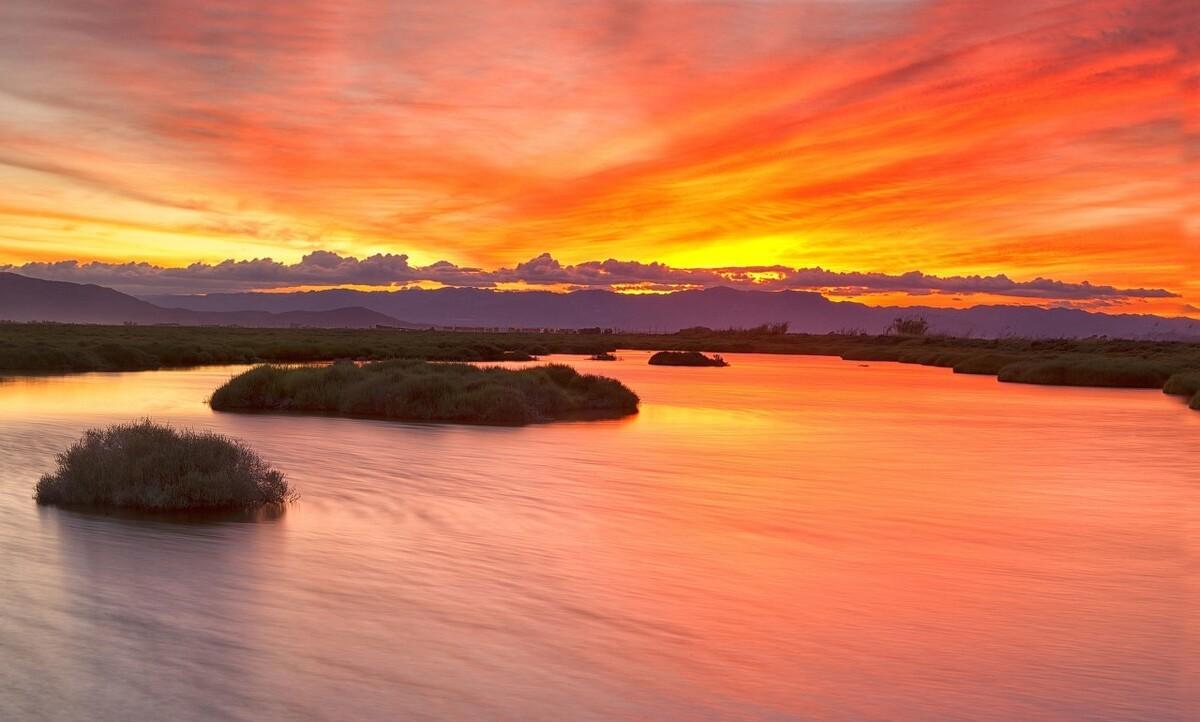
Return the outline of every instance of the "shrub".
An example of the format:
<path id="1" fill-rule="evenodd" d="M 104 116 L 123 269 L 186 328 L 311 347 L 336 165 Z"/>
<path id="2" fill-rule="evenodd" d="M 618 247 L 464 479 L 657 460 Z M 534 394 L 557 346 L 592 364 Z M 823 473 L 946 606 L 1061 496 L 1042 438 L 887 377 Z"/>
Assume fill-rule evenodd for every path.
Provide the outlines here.
<path id="1" fill-rule="evenodd" d="M 925 335 L 929 328 L 929 323 L 925 318 L 918 316 L 900 317 L 895 318 L 888 328 L 888 332 L 903 336 L 921 336 Z"/>
<path id="2" fill-rule="evenodd" d="M 36 485 L 35 498 L 39 504 L 79 507 L 116 508 L 163 511 L 250 508 L 286 502 L 296 498 L 282 474 L 268 466 L 257 454 L 240 442 L 214 433 L 179 430 L 147 421 L 87 431 L 83 438 L 57 457 L 57 470 L 42 477 Z"/>
<path id="3" fill-rule="evenodd" d="M 1164 393 L 1190 397 L 1200 393 L 1200 371 L 1188 371 L 1174 374 L 1168 379 L 1163 388 Z"/>
<path id="4" fill-rule="evenodd" d="M 579 417 L 619 417 L 637 412 L 638 396 L 614 379 L 577 373 L 572 367 L 556 364 L 522 369 L 482 368 L 465 364 L 402 360 L 365 364 L 341 363 L 322 368 L 285 368 L 262 365 L 230 380 L 213 394 L 209 404 L 217 411 L 255 410 L 324 413 L 415 421 L 516 425 Z"/>

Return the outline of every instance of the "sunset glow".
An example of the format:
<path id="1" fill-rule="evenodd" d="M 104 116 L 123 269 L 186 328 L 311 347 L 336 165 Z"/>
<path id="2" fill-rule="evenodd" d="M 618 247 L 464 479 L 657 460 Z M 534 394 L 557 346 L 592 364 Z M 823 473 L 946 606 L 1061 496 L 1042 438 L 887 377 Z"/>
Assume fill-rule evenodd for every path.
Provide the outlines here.
<path id="1" fill-rule="evenodd" d="M 1200 431 L 1200 0 L 0 0 L 0 709 L 11 720 L 520 720 L 524 722 L 873 722 L 1195 721 L 1200 704 L 1200 514 L 1194 447 Z"/>
<path id="2" fill-rule="evenodd" d="M 0 10 L 0 264 L 19 268 L 31 262 L 143 262 L 168 268 L 267 258 L 290 265 L 319 250 L 363 260 L 375 254 L 406 254 L 414 267 L 445 260 L 459 269 L 514 269 L 546 252 L 566 267 L 613 259 L 685 269 L 744 269 L 777 281 L 775 267 L 898 275 L 916 271 L 938 277 L 980 276 L 1114 287 L 1113 295 L 1057 294 L 1025 289 L 997 294 L 960 283 L 950 289 L 795 286 L 874 304 L 1062 303 L 1173 315 L 1200 315 L 1199 228 L 1187 219 L 1197 180 L 1189 166 L 1185 95 L 1199 68 L 1183 52 L 1200 29 L 1187 0 L 986 3 L 957 0 L 486 2 L 397 3 L 378 0 L 259 2 L 161 0 L 97 4 L 79 1 L 8 0 Z M 429 273 L 417 278 L 247 281 L 254 288 L 453 284 Z M 606 286 L 629 291 L 666 290 L 687 285 L 647 276 Z M 532 283 L 520 273 L 486 285 Z M 581 287 L 574 281 L 549 279 L 552 288 Z"/>

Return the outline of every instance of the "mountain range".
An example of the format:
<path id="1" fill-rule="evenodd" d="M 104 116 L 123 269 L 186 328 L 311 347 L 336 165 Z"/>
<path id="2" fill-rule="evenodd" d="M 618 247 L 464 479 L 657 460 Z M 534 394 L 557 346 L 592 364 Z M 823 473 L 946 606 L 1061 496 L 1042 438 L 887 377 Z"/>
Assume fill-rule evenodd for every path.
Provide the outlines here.
<path id="1" fill-rule="evenodd" d="M 257 327 L 427 328 L 432 327 L 510 328 L 575 328 L 598 327 L 629 331 L 670 332 L 697 325 L 714 328 L 749 327 L 764 323 L 787 322 L 794 332 L 823 333 L 842 331 L 883 332 L 896 317 L 922 316 L 929 321 L 932 332 L 964 336 L 1082 337 L 1105 336 L 1118 338 L 1200 340 L 1200 321 L 1191 318 L 1090 312 L 1076 309 L 1002 305 L 982 305 L 964 309 L 879 307 L 858 303 L 832 301 L 817 293 L 793 291 L 767 292 L 717 288 L 661 294 L 632 295 L 596 290 L 557 293 L 542 291 L 511 292 L 472 288 L 412 289 L 389 291 L 332 290 L 286 293 L 247 293 L 135 297 L 105 287 L 36 279 L 11 273 L 0 273 L 0 320 L 120 324 L 235 325 Z"/>
<path id="2" fill-rule="evenodd" d="M 275 312 L 251 309 L 231 311 L 202 311 L 179 308 L 166 308 L 102 286 L 42 280 L 11 273 L 0 273 L 0 320 L 21 322 L 46 321 L 70 323 L 119 324 L 233 325 L 255 327 L 284 327 L 297 326 L 370 328 L 379 325 L 404 326 L 402 322 L 378 312 L 363 308 L 343 307 L 314 310 L 298 310 Z"/>
<path id="3" fill-rule="evenodd" d="M 564 328 L 602 327 L 630 331 L 671 332 L 696 325 L 717 328 L 743 327 L 786 320 L 794 332 L 825 333 L 848 330 L 882 334 L 896 317 L 923 316 L 934 332 L 963 336 L 1083 337 L 1102 336 L 1146 339 L 1200 339 L 1200 321 L 1182 317 L 1169 318 L 1150 315 L 1097 313 L 1077 309 L 1003 305 L 982 305 L 964 309 L 877 307 L 858 303 L 832 301 L 817 293 L 794 291 L 746 291 L 720 287 L 703 290 L 637 295 L 595 290 L 556 293 L 543 291 L 509 292 L 471 288 L 383 291 L 331 290 L 288 293 L 245 293 L 147 297 L 159 305 L 211 312 L 241 310 L 280 312 L 301 310 L 313 312 L 348 306 L 365 308 L 418 325 L 471 327 Z"/>

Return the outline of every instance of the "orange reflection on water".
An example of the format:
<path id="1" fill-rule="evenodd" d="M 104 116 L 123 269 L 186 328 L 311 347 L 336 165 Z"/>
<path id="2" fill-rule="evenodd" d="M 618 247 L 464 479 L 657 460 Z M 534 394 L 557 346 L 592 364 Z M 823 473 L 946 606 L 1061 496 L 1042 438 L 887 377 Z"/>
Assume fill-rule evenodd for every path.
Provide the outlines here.
<path id="1" fill-rule="evenodd" d="M 1185 450 L 1200 430 L 1200 416 L 1153 392 L 1011 386 L 930 368 L 818 358 L 733 355 L 728 369 L 650 368 L 643 352 L 621 352 L 618 363 L 566 359 L 583 370 L 619 377 L 643 397 L 642 412 L 632 419 L 509 428 L 456 427 L 314 417 L 214 414 L 201 403 L 230 369 L 19 381 L 0 387 L 0 543 L 13 562 L 0 570 L 0 608 L 25 610 L 0 632 L 4 649 L 52 651 L 72 672 L 56 685 L 28 661 L 9 666 L 19 694 L 62 716 L 87 708 L 98 719 L 134 718 L 165 697 L 182 716 L 562 720 L 666 719 L 1185 720 L 1195 708 L 1197 487 Z M 242 437 L 288 473 L 304 498 L 279 520 L 253 524 L 174 525 L 34 510 L 28 494 L 33 477 L 82 427 L 146 415 Z M 151 694 L 135 693 L 151 673 L 162 685 Z"/>
<path id="2" fill-rule="evenodd" d="M 17 419 L 24 415 L 37 416 L 107 417 L 124 418 L 130 414 L 156 416 L 193 415 L 202 410 L 211 392 L 230 377 L 246 369 L 243 365 L 186 370 L 128 373 L 100 373 L 18 376 L 0 379 L 0 418 Z"/>

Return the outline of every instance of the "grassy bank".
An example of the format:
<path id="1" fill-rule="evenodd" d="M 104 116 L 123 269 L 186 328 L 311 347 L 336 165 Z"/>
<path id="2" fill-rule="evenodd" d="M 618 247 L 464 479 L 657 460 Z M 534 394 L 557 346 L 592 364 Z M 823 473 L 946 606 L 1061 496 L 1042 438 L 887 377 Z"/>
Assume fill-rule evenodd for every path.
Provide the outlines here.
<path id="1" fill-rule="evenodd" d="M 1174 372 L 1171 364 L 1145 359 L 1065 356 L 1051 359 L 1020 361 L 1003 366 L 998 372 L 998 379 L 1004 382 L 1048 385 L 1161 389 Z"/>
<path id="2" fill-rule="evenodd" d="M 436 364 L 411 359 L 361 365 L 345 362 L 318 368 L 285 368 L 263 365 L 232 379 L 213 394 L 210 406 L 218 411 L 271 411 L 321 413 L 412 421 L 504 425 L 515 425 L 575 418 L 613 418 L 637 413 L 638 397 L 617 380 L 581 374 L 569 366 L 551 365 L 522 369 L 482 368 L 466 364 Z"/>
<path id="3" fill-rule="evenodd" d="M 39 504 L 106 509 L 128 509 L 150 511 L 173 511 L 254 508 L 269 504 L 281 504 L 295 497 L 281 473 L 271 468 L 244 444 L 217 434 L 179 430 L 145 421 L 87 432 L 83 438 L 58 457 L 56 470 L 42 477 L 36 485 L 35 498 Z"/>
<path id="4" fill-rule="evenodd" d="M 1174 374 L 1166 381 L 1163 389 L 1165 393 L 1184 397 L 1189 400 L 1189 407 L 1195 410 L 1200 410 L 1200 371 L 1187 371 Z"/>
<path id="5" fill-rule="evenodd" d="M 134 370 L 214 364 L 286 363 L 346 359 L 369 361 L 393 359 L 423 359 L 443 361 L 496 361 L 554 354 L 598 355 L 618 349 L 830 355 L 859 361 L 893 361 L 951 368 L 957 373 L 994 375 L 1007 382 L 1120 387 L 1161 388 L 1177 373 L 1200 373 L 1200 343 L 1084 339 L 1079 340 L 975 339 L 924 336 L 839 334 L 817 335 L 780 333 L 770 328 L 722 331 L 698 328 L 671 334 L 575 333 L 471 333 L 436 331 L 285 329 L 249 329 L 222 327 L 84 326 L 49 324 L 0 324 L 0 373 Z"/>

